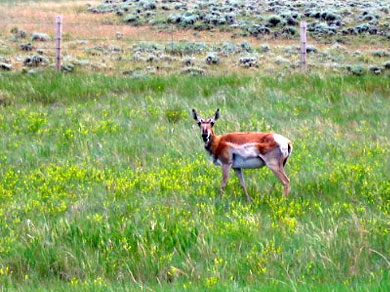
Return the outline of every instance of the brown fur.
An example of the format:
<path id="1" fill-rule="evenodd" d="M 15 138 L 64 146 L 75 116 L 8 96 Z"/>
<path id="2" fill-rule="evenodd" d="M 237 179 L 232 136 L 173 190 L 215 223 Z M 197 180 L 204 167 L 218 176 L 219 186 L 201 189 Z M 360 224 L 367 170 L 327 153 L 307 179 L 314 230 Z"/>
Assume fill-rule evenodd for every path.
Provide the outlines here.
<path id="1" fill-rule="evenodd" d="M 230 150 L 229 144 L 242 145 L 249 143 L 256 143 L 259 150 L 260 154 L 265 154 L 276 147 L 277 145 L 271 133 L 254 132 L 240 133 L 230 133 L 220 136 L 215 136 L 213 132 L 212 137 L 212 141 L 210 149 L 210 153 L 219 158 L 222 162 L 227 163 L 230 161 L 232 155 Z"/>

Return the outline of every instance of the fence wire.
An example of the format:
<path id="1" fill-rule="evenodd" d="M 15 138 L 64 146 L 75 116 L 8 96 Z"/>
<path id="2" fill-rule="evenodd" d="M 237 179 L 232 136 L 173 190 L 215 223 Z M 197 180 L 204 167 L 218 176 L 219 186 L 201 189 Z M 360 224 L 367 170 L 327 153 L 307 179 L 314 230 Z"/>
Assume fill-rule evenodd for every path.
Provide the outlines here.
<path id="1" fill-rule="evenodd" d="M 239 47 L 243 43 L 244 37 L 225 39 L 217 39 L 213 40 L 205 39 L 200 39 L 195 36 L 186 38 L 182 35 L 178 38 L 176 33 L 183 31 L 179 29 L 174 30 L 172 26 L 170 31 L 155 31 L 155 38 L 139 38 L 126 36 L 125 29 L 130 26 L 126 24 L 83 22 L 71 22 L 61 21 L 62 28 L 61 43 L 61 56 L 70 52 L 83 52 L 87 53 L 98 52 L 107 53 L 107 46 L 120 44 L 129 45 L 134 45 L 141 42 L 162 44 L 165 45 L 165 52 L 174 55 L 186 55 L 185 52 L 178 52 L 173 48 L 174 44 L 194 43 L 212 45 L 220 45 L 227 42 Z M 66 28 L 70 26 L 79 26 L 83 29 L 79 31 L 83 33 L 91 27 L 112 27 L 118 29 L 115 33 L 119 34 L 119 37 L 90 37 L 82 38 L 83 37 L 73 38 L 67 34 Z M 10 18 L 4 17 L 0 16 L 0 26 L 18 26 L 39 25 L 40 33 L 45 33 L 51 35 L 55 34 L 57 21 L 49 21 L 45 20 L 37 22 L 35 21 L 28 22 L 14 21 Z M 49 45 L 47 46 L 43 45 L 37 46 L 32 45 L 32 50 L 51 50 L 55 51 L 60 49 L 58 47 Z M 94 47 L 79 48 L 70 46 L 84 45 L 82 42 L 112 42 L 110 43 L 98 44 Z M 128 52 L 128 48 L 122 49 L 121 47 L 119 51 L 112 50 L 108 49 L 111 53 L 116 54 Z M 134 62 L 134 59 L 122 58 L 114 61 L 123 62 Z M 122 72 L 127 69 L 118 70 L 110 68 L 98 68 L 102 70 L 118 71 Z M 46 42 L 49 44 L 56 43 L 57 37 Z M 105 46 L 104 50 L 100 50 L 95 47 L 100 45 Z M 52 27 L 49 32 L 46 26 Z M 153 31 L 147 33 L 152 35 Z M 24 39 L 29 42 L 33 40 Z M 94 69 L 92 63 L 90 68 Z M 59 60 L 63 61 L 63 56 Z M 171 44 L 171 48 L 167 47 Z M 189 53 L 188 55 L 193 55 L 194 54 Z"/>

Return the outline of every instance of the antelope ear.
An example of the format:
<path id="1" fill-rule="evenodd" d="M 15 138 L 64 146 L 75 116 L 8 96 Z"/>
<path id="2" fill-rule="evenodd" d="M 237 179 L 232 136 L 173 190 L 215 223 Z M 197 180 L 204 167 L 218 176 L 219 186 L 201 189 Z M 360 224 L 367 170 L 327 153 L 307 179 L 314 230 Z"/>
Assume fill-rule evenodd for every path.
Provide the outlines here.
<path id="1" fill-rule="evenodd" d="M 214 121 L 215 121 L 220 117 L 220 113 L 218 108 L 217 111 L 215 113 L 214 117 Z"/>
<path id="2" fill-rule="evenodd" d="M 195 109 L 192 109 L 192 112 L 194 120 L 195 120 L 199 123 L 200 122 L 200 118 Z"/>
<path id="3" fill-rule="evenodd" d="M 214 115 L 211 119 L 211 124 L 214 125 L 215 121 L 219 118 L 220 114 L 219 110 L 218 108 Z"/>

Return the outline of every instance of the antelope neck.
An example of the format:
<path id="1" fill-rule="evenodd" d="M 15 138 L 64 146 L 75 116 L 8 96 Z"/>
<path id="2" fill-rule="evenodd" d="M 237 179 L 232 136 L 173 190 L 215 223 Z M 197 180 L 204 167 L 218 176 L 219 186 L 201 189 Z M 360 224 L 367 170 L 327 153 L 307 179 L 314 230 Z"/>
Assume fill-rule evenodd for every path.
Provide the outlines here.
<path id="1" fill-rule="evenodd" d="M 204 146 L 206 150 L 210 153 L 211 153 L 211 147 L 215 136 L 214 133 L 211 133 L 208 139 L 205 143 Z"/>

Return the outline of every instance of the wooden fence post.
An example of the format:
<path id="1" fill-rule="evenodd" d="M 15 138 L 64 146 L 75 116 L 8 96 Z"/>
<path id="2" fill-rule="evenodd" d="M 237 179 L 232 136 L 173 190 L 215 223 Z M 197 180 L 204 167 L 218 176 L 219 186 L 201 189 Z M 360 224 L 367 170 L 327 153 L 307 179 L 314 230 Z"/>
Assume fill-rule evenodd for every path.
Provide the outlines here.
<path id="1" fill-rule="evenodd" d="M 173 33 L 174 32 L 173 23 L 171 26 L 171 56 L 173 53 L 173 46 L 174 46 L 173 42 L 174 38 Z"/>
<path id="2" fill-rule="evenodd" d="M 302 72 L 306 72 L 307 68 L 307 39 L 306 35 L 307 23 L 306 21 L 302 21 L 300 25 L 301 46 L 301 68 Z"/>
<path id="3" fill-rule="evenodd" d="M 61 52 L 62 34 L 62 15 L 58 15 L 56 18 L 55 43 L 56 41 L 56 69 L 59 73 L 61 70 L 61 58 L 62 60 Z"/>

